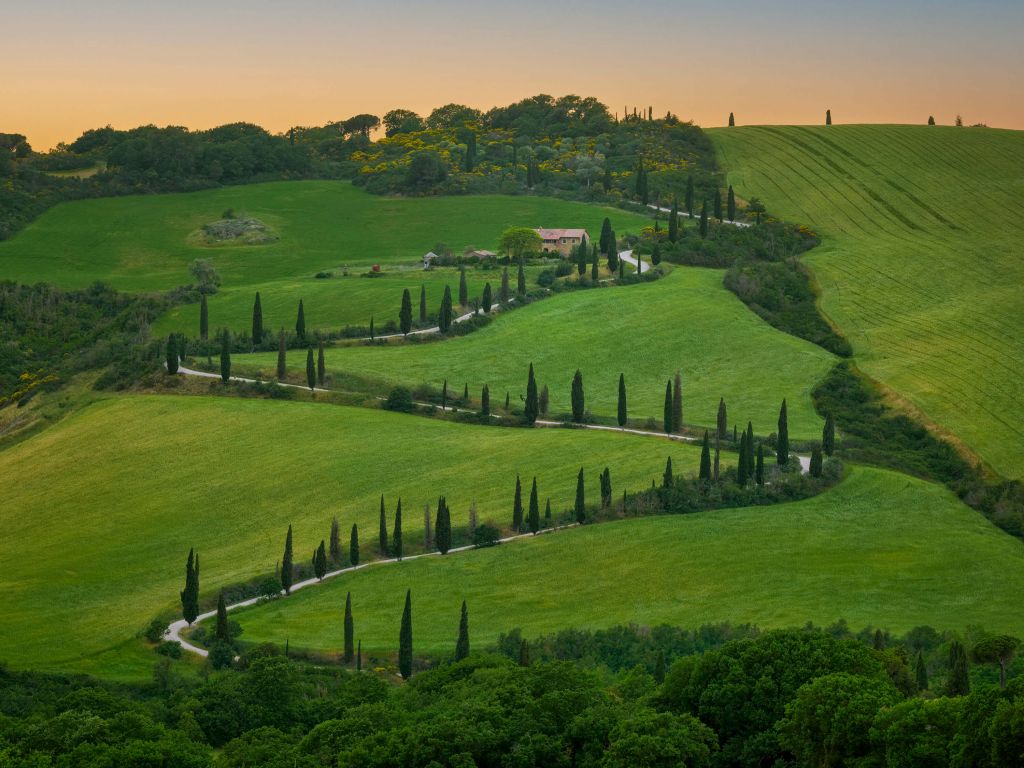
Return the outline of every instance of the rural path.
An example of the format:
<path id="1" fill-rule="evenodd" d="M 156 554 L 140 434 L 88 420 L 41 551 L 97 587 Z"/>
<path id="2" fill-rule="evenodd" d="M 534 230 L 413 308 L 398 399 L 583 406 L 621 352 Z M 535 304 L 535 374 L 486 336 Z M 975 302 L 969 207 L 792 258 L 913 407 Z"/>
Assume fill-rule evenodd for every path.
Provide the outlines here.
<path id="1" fill-rule="evenodd" d="M 741 228 L 747 228 L 751 226 L 750 223 L 724 219 L 719 223 L 735 226 Z M 659 206 L 655 204 L 649 204 L 648 207 L 657 211 L 670 214 L 672 209 Z M 699 219 L 699 215 L 692 215 L 685 211 L 677 211 L 679 216 L 692 219 Z"/>
<path id="2" fill-rule="evenodd" d="M 652 269 L 652 266 L 643 260 L 633 256 L 633 250 L 627 250 L 618 253 L 618 258 L 633 266 L 638 269 L 639 274 L 642 274 Z"/>
<path id="3" fill-rule="evenodd" d="M 438 551 L 422 553 L 401 558 L 391 558 L 375 560 L 326 573 L 323 579 L 311 578 L 298 582 L 291 587 L 291 593 L 341 575 L 371 567 L 437 556 L 446 556 Z M 178 643 L 184 650 L 203 657 L 208 656 L 208 651 L 192 644 L 182 637 L 181 633 L 190 626 L 183 618 L 169 624 L 162 636 L 163 640 Z M 568 528 L 578 526 L 577 522 L 541 530 L 537 534 L 529 533 L 517 534 L 499 539 L 497 543 L 504 543 L 537 535 L 544 535 Z M 225 606 L 228 612 L 257 604 L 267 599 L 266 596 L 259 596 Z M 217 615 L 215 610 L 199 614 L 193 624 L 198 624 Z M 476 549 L 475 545 L 467 545 L 451 548 L 446 555 Z M 281 596 L 286 595 L 282 589 Z"/>

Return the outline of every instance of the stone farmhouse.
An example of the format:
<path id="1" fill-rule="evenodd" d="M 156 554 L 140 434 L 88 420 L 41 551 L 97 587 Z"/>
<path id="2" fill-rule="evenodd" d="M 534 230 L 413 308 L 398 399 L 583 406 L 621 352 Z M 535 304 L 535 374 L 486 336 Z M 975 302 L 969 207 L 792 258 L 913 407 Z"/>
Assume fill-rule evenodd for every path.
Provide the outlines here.
<path id="1" fill-rule="evenodd" d="M 564 258 L 570 257 L 583 238 L 586 238 L 587 242 L 591 242 L 591 238 L 585 229 L 556 229 L 539 228 L 534 229 L 542 239 L 542 251 L 546 253 L 558 253 Z"/>

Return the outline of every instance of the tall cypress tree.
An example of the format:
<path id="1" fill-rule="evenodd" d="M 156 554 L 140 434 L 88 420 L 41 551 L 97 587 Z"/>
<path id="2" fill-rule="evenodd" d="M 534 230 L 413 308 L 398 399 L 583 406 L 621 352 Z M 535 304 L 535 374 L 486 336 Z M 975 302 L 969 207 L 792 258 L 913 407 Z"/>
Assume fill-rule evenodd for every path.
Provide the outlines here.
<path id="1" fill-rule="evenodd" d="M 209 323 L 209 319 L 207 297 L 205 293 L 201 297 L 199 329 L 200 340 L 204 341 L 208 341 Z"/>
<path id="2" fill-rule="evenodd" d="M 313 561 L 314 573 L 318 580 L 322 580 L 327 572 L 327 560 L 326 549 L 324 540 L 322 540 L 314 553 Z"/>
<path id="3" fill-rule="evenodd" d="M 257 345 L 261 343 L 264 335 L 263 321 L 260 292 L 256 291 L 252 314 L 251 332 L 253 345 Z"/>
<path id="4" fill-rule="evenodd" d="M 356 656 L 356 670 L 361 672 L 362 665 L 361 640 L 361 638 L 358 642 Z"/>
<path id="5" fill-rule="evenodd" d="M 928 689 L 929 685 L 927 670 L 923 657 L 923 653 L 919 651 L 916 656 L 915 669 L 915 675 L 918 693 Z"/>
<path id="6" fill-rule="evenodd" d="M 340 535 L 340 527 L 337 517 L 333 517 L 331 524 L 329 538 L 329 553 L 332 563 L 337 564 L 341 562 Z"/>
<path id="7" fill-rule="evenodd" d="M 520 258 L 518 267 L 517 282 L 517 295 L 521 298 L 525 295 L 527 290 L 525 272 L 523 259 Z"/>
<path id="8" fill-rule="evenodd" d="M 405 605 L 402 616 L 400 631 L 398 664 L 401 676 L 408 681 L 412 674 L 413 640 L 412 625 L 411 590 L 407 590 Z"/>
<path id="9" fill-rule="evenodd" d="M 578 275 L 582 277 L 586 272 L 588 256 L 587 249 L 581 246 L 576 249 L 576 262 Z"/>
<path id="10" fill-rule="evenodd" d="M 403 556 L 402 521 L 402 510 L 401 497 L 397 502 L 393 533 L 391 543 L 391 552 L 398 561 L 402 560 Z"/>
<path id="11" fill-rule="evenodd" d="M 229 382 L 231 375 L 231 340 L 229 331 L 225 331 L 222 336 L 222 340 L 220 358 L 220 371 L 222 380 L 225 384 Z"/>
<path id="12" fill-rule="evenodd" d="M 713 460 L 712 479 L 717 484 L 720 479 L 720 443 L 716 436 Z"/>
<path id="13" fill-rule="evenodd" d="M 764 486 L 764 455 L 763 444 L 759 443 L 757 449 L 755 471 L 755 480 L 758 486 Z"/>
<path id="14" fill-rule="evenodd" d="M 344 643 L 344 662 L 349 665 L 353 659 L 354 625 L 352 610 L 352 605 L 351 592 L 349 591 L 346 596 L 343 631 Z"/>
<path id="15" fill-rule="evenodd" d="M 524 418 L 527 424 L 532 425 L 536 422 L 539 410 L 537 387 L 532 361 L 529 366 L 528 377 L 524 410 Z M 506 399 L 506 411 L 508 408 L 508 403 Z"/>
<path id="16" fill-rule="evenodd" d="M 828 126 L 832 125 L 832 118 L 830 109 L 826 109 L 826 117 L 825 124 Z"/>
<path id="17" fill-rule="evenodd" d="M 702 446 L 698 479 L 708 484 L 711 480 L 711 474 L 712 470 L 711 463 L 709 433 L 705 429 Z"/>
<path id="18" fill-rule="evenodd" d="M 694 202 L 695 188 L 693 176 L 691 173 L 687 181 L 687 185 L 685 195 L 685 204 L 688 215 L 692 218 L 694 210 Z"/>
<path id="19" fill-rule="evenodd" d="M 747 463 L 746 436 L 746 431 L 740 437 L 739 451 L 737 471 L 737 481 L 740 486 L 745 486 L 749 478 L 749 469 Z"/>
<path id="20" fill-rule="evenodd" d="M 946 688 L 946 695 L 952 697 L 965 696 L 969 694 L 970 690 L 969 672 L 966 652 L 964 646 L 958 641 L 954 640 L 950 646 L 949 666 L 950 670 Z"/>
<path id="21" fill-rule="evenodd" d="M 419 302 L 419 322 L 424 325 L 427 321 L 427 301 L 425 285 L 421 284 L 421 288 Z"/>
<path id="22" fill-rule="evenodd" d="M 790 451 L 788 429 L 787 403 L 784 398 L 781 407 L 778 422 L 777 445 L 777 463 L 784 466 L 788 461 Z"/>
<path id="23" fill-rule="evenodd" d="M 821 448 L 819 446 L 815 445 L 812 449 L 809 466 L 809 473 L 812 478 L 820 478 L 822 474 L 823 461 Z"/>
<path id="24" fill-rule="evenodd" d="M 678 197 L 674 197 L 669 217 L 668 228 L 668 237 L 669 241 L 674 243 L 678 240 L 679 232 Z"/>
<path id="25" fill-rule="evenodd" d="M 177 340 L 174 334 L 169 334 L 166 344 L 166 368 L 169 375 L 173 375 L 177 373 L 179 365 L 178 351 L 177 344 Z"/>
<path id="26" fill-rule="evenodd" d="M 716 188 L 713 203 L 713 209 L 714 217 L 721 223 L 723 219 L 723 202 L 720 188 Z"/>
<path id="27" fill-rule="evenodd" d="M 459 302 L 460 306 L 464 307 L 468 305 L 468 289 L 465 272 L 465 267 L 460 267 L 459 298 Z"/>
<path id="28" fill-rule="evenodd" d="M 577 369 L 572 380 L 571 391 L 572 417 L 574 422 L 581 423 L 584 421 L 585 413 L 585 400 L 583 378 L 579 369 Z"/>
<path id="29" fill-rule="evenodd" d="M 699 226 L 699 232 L 702 239 L 706 238 L 709 230 L 706 198 L 703 202 L 701 212 Z"/>
<path id="30" fill-rule="evenodd" d="M 444 379 L 442 390 L 442 411 L 447 409 L 448 392 L 447 383 L 447 379 Z"/>
<path id="31" fill-rule="evenodd" d="M 453 315 L 452 298 L 450 287 L 446 284 L 441 304 L 438 318 L 439 328 L 442 333 L 446 333 L 450 328 L 454 319 Z"/>
<path id="32" fill-rule="evenodd" d="M 617 420 L 620 427 L 624 427 L 627 421 L 627 400 L 625 383 L 624 378 L 624 374 L 620 373 L 618 392 L 618 401 Z"/>
<path id="33" fill-rule="evenodd" d="M 528 528 L 531 533 L 536 534 L 540 528 L 540 516 L 537 483 L 536 477 L 534 477 L 530 496 L 528 512 Z"/>
<path id="34" fill-rule="evenodd" d="M 521 533 L 523 525 L 523 516 L 522 493 L 521 481 L 518 474 L 516 480 L 514 498 L 513 515 L 512 528 L 514 533 Z"/>
<path id="35" fill-rule="evenodd" d="M 305 339 L 306 329 L 303 300 L 300 299 L 299 303 L 296 323 L 295 330 L 300 339 Z"/>
<path id="36" fill-rule="evenodd" d="M 506 303 L 509 301 L 510 297 L 509 276 L 507 267 L 505 267 L 502 272 L 500 286 L 499 298 L 501 303 Z"/>
<path id="37" fill-rule="evenodd" d="M 663 474 L 662 488 L 669 489 L 674 487 L 674 471 L 671 456 L 668 456 Z"/>
<path id="38" fill-rule="evenodd" d="M 683 412 L 681 386 L 681 373 L 677 371 L 674 378 L 673 387 L 672 415 L 673 423 L 673 431 L 677 433 L 681 431 L 683 423 Z"/>
<path id="39" fill-rule="evenodd" d="M 449 551 L 451 544 L 451 529 L 450 512 L 444 497 L 439 497 L 437 515 L 435 529 L 435 541 L 438 551 L 443 555 Z"/>
<path id="40" fill-rule="evenodd" d="M 672 391 L 672 382 L 670 378 L 666 383 L 666 387 L 663 414 L 663 427 L 666 434 L 670 434 L 673 432 Z"/>
<path id="41" fill-rule="evenodd" d="M 424 507 L 424 550 L 428 552 L 432 550 L 434 546 L 433 524 L 431 518 L 430 505 L 426 504 Z"/>
<path id="42" fill-rule="evenodd" d="M 584 469 L 581 467 L 578 474 L 574 510 L 577 523 L 583 524 L 586 520 L 585 499 L 584 476 Z"/>
<path id="43" fill-rule="evenodd" d="M 735 126 L 735 122 L 734 113 L 730 111 L 729 115 L 728 124 L 729 127 L 733 127 Z"/>
<path id="44" fill-rule="evenodd" d="M 407 335 L 410 331 L 412 327 L 412 308 L 410 291 L 407 287 L 403 292 L 399 316 L 399 321 L 400 329 L 403 335 Z"/>
<path id="45" fill-rule="evenodd" d="M 831 412 L 826 414 L 822 440 L 822 448 L 825 455 L 830 457 L 833 455 L 835 446 L 835 421 Z"/>
<path id="46" fill-rule="evenodd" d="M 372 314 L 369 323 L 369 331 L 370 341 L 374 340 L 375 336 L 374 327 L 374 318 Z"/>
<path id="47" fill-rule="evenodd" d="M 484 314 L 489 314 L 493 304 L 493 298 L 491 286 L 489 282 L 486 282 L 482 294 L 481 308 L 482 308 Z"/>
<path id="48" fill-rule="evenodd" d="M 459 661 L 466 658 L 469 654 L 470 648 L 468 625 L 468 614 L 467 605 L 464 599 L 462 603 L 458 636 L 455 651 L 455 661 Z"/>
<path id="49" fill-rule="evenodd" d="M 609 253 L 609 243 L 612 231 L 610 219 L 606 216 L 603 221 L 599 241 L 599 250 L 603 253 Z"/>
<path id="50" fill-rule="evenodd" d="M 596 283 L 599 279 L 599 268 L 598 255 L 596 249 L 592 251 L 591 264 L 591 280 Z"/>
<path id="51" fill-rule="evenodd" d="M 286 377 L 287 370 L 286 367 L 286 340 L 285 333 L 282 328 L 279 334 L 278 347 L 277 372 L 277 379 L 283 381 Z"/>
<path id="52" fill-rule="evenodd" d="M 481 395 L 481 407 L 480 412 L 482 417 L 488 417 L 490 414 L 490 407 L 489 388 L 487 384 L 484 384 Z"/>
<path id="53" fill-rule="evenodd" d="M 547 415 L 549 408 L 549 391 L 546 383 L 542 388 L 538 400 L 538 412 L 542 415 Z M 506 406 L 505 404 L 506 412 L 508 409 L 508 391 L 506 394 Z"/>
<path id="54" fill-rule="evenodd" d="M 326 373 L 324 347 L 323 341 L 320 341 L 318 345 L 317 372 L 317 378 L 318 384 L 322 387 L 325 385 Z"/>
<path id="55" fill-rule="evenodd" d="M 717 436 L 723 440 L 728 438 L 727 423 L 727 410 L 724 398 L 720 398 L 717 415 Z"/>
<path id="56" fill-rule="evenodd" d="M 358 531 L 357 524 L 353 524 L 350 534 L 349 559 L 352 566 L 359 566 L 360 554 Z"/>
<path id="57" fill-rule="evenodd" d="M 293 551 L 293 543 L 292 526 L 289 525 L 287 533 L 284 551 L 282 559 L 280 579 L 283 588 L 286 594 L 290 594 L 290 591 L 293 584 L 294 574 Z"/>
<path id="58" fill-rule="evenodd" d="M 227 609 L 223 591 L 219 593 L 216 617 L 215 640 L 222 642 L 230 642 L 230 634 L 229 630 Z"/>
<path id="59" fill-rule="evenodd" d="M 198 557 L 194 554 L 194 550 L 190 548 L 187 560 L 185 586 L 180 595 L 183 617 L 190 626 L 194 622 L 199 613 L 198 600 Z"/>
<path id="60" fill-rule="evenodd" d="M 545 527 L 550 527 L 552 522 L 552 515 L 551 502 L 549 497 L 546 502 L 544 521 Z"/>
<path id="61" fill-rule="evenodd" d="M 314 356 L 312 347 L 309 347 L 307 351 L 306 369 L 307 383 L 310 390 L 313 391 L 316 384 L 316 372 L 314 360 Z"/>
<path id="62" fill-rule="evenodd" d="M 748 421 L 746 436 L 746 463 L 748 479 L 753 476 L 755 469 L 755 457 L 754 438 L 752 426 L 752 422 Z"/>
<path id="63" fill-rule="evenodd" d="M 727 196 L 727 216 L 730 221 L 734 221 L 736 214 L 736 203 L 735 194 L 732 185 L 729 184 Z"/>
<path id="64" fill-rule="evenodd" d="M 379 509 L 379 553 L 381 557 L 387 557 L 389 553 L 387 524 L 385 503 L 383 493 L 380 498 Z"/>

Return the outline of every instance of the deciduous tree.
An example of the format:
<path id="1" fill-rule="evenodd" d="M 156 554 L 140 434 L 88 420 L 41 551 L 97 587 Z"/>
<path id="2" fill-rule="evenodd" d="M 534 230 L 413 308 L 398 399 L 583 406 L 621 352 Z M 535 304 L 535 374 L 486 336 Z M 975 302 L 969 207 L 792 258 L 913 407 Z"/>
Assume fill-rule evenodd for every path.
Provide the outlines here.
<path id="1" fill-rule="evenodd" d="M 1013 659 L 1021 642 L 1018 638 L 1007 635 L 993 635 L 984 638 L 975 645 L 972 650 L 972 657 L 975 662 L 985 664 L 997 664 L 999 668 L 999 681 L 1001 690 L 1006 688 L 1006 669 Z"/>

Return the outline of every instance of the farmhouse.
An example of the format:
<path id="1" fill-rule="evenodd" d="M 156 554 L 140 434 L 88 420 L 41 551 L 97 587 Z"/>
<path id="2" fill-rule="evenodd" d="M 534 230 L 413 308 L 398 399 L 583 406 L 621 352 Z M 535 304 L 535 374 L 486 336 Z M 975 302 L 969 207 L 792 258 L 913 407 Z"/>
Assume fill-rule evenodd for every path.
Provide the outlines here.
<path id="1" fill-rule="evenodd" d="M 556 229 L 539 228 L 535 230 L 542 239 L 542 252 L 557 252 L 563 257 L 568 257 L 572 255 L 573 249 L 578 247 L 584 237 L 589 243 L 591 238 L 585 229 Z"/>

